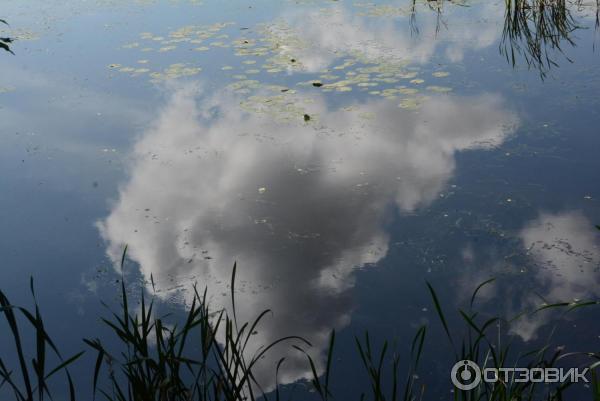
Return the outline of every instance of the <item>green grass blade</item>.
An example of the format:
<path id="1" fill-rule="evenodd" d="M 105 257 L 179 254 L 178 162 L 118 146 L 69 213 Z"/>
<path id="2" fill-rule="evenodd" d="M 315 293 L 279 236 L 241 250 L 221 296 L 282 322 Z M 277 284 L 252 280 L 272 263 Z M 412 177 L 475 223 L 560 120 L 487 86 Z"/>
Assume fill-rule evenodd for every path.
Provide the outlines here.
<path id="1" fill-rule="evenodd" d="M 428 288 L 433 300 L 435 308 L 442 324 L 445 332 L 452 346 L 454 347 L 454 343 L 443 312 L 440 303 L 436 294 L 433 288 L 429 282 L 425 282 Z"/>
<path id="2" fill-rule="evenodd" d="M 472 308 L 474 304 L 475 299 L 479 291 L 486 285 L 491 283 L 495 281 L 495 278 L 491 278 L 487 280 L 478 285 L 474 291 L 471 297 L 470 303 L 470 307 Z"/>

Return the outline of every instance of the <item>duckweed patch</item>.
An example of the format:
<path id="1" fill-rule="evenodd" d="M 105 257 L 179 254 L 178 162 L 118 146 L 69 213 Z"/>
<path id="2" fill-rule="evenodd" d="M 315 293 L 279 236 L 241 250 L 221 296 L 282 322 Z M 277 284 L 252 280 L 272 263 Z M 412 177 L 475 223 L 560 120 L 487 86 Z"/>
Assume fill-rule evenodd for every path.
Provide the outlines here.
<path id="1" fill-rule="evenodd" d="M 109 68 L 133 76 L 147 75 L 151 82 L 195 76 L 202 71 L 203 63 L 210 66 L 210 60 L 193 52 L 225 51 L 239 60 L 239 64 L 228 64 L 220 67 L 221 71 L 234 73 L 225 75 L 230 81 L 224 85 L 236 94 L 246 96 L 242 106 L 245 110 L 269 115 L 278 120 L 296 120 L 306 114 L 303 105 L 306 99 L 301 99 L 291 87 L 318 88 L 320 93 L 329 96 L 340 96 L 355 92 L 396 102 L 400 108 L 418 109 L 424 98 L 418 95 L 425 79 L 419 77 L 420 69 L 397 54 L 387 52 L 373 44 L 379 51 L 371 52 L 357 46 L 323 49 L 302 35 L 301 31 L 284 19 L 279 19 L 270 23 L 261 23 L 249 29 L 228 29 L 236 23 L 217 23 L 205 26 L 189 25 L 161 34 L 140 32 L 138 41 L 127 44 L 126 48 L 136 51 L 153 51 L 161 55 L 159 59 L 182 60 L 161 68 L 152 68 L 148 66 L 160 65 L 159 60 L 152 61 L 147 57 L 138 60 L 138 64 L 144 64 L 144 68 L 110 63 Z M 369 16 L 405 15 L 406 10 L 396 7 L 359 3 L 353 5 Z M 451 87 L 432 85 L 422 88 L 430 92 L 446 93 L 451 91 Z M 316 64 L 312 57 L 322 51 L 326 51 L 324 63 Z M 443 71 L 434 71 L 431 76 L 438 78 L 446 77 L 450 73 Z M 321 9 L 322 14 L 340 12 L 335 7 Z M 266 97 L 257 94 L 264 90 L 277 92 L 276 95 Z"/>

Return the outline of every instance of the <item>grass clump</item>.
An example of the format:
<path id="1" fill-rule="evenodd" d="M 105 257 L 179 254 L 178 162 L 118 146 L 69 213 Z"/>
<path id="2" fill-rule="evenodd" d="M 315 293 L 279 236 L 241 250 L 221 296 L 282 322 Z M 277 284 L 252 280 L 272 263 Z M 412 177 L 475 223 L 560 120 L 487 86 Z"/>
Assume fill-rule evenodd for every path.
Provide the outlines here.
<path id="1" fill-rule="evenodd" d="M 600 400 L 600 389 L 598 379 L 594 370 L 600 365 L 600 353 L 579 352 L 563 353 L 563 347 L 551 347 L 552 333 L 541 347 L 523 352 L 514 352 L 512 338 L 503 341 L 501 327 L 507 327 L 526 314 L 524 311 L 508 321 L 497 316 L 486 316 L 474 308 L 477 295 L 483 287 L 496 281 L 492 278 L 478 285 L 472 294 L 468 309 L 459 309 L 458 313 L 465 327 L 451 330 L 447 324 L 448 318 L 445 313 L 433 287 L 427 283 L 436 311 L 455 356 L 456 361 L 470 360 L 476 363 L 482 371 L 488 367 L 497 371 L 503 368 L 555 368 L 558 363 L 567 358 L 582 357 L 591 362 L 584 364 L 590 369 L 592 382 L 590 400 Z M 478 386 L 466 391 L 455 388 L 453 392 L 453 399 L 463 401 L 487 400 L 492 401 L 543 401 L 560 401 L 564 400 L 566 390 L 574 384 L 570 381 L 557 384 L 553 387 L 542 382 L 532 381 L 519 381 L 515 374 L 507 375 L 508 380 L 498 380 L 492 383 L 482 380 Z M 599 304 L 599 301 L 580 301 L 575 303 L 562 302 L 544 305 L 530 313 L 535 314 L 551 308 L 567 308 L 566 313 L 579 308 Z M 459 345 L 453 333 L 462 333 Z"/>
<path id="2" fill-rule="evenodd" d="M 49 389 L 49 380 L 62 372 L 66 378 L 70 401 L 76 400 L 74 385 L 68 367 L 84 353 L 82 351 L 68 358 L 64 359 L 46 330 L 43 321 L 34 291 L 33 279 L 30 279 L 30 289 L 34 304 L 34 313 L 25 308 L 13 305 L 0 289 L 0 312 L 9 328 L 7 338 L 1 341 L 12 342 L 18 363 L 17 369 L 10 369 L 4 360 L 0 357 L 0 390 L 7 386 L 17 401 L 32 401 L 37 400 L 41 401 L 46 397 L 51 398 L 51 393 Z M 27 333 L 33 333 L 35 350 L 30 365 L 27 360 L 31 357 L 25 345 L 31 342 L 26 343 L 22 333 L 23 317 L 28 325 Z M 52 369 L 48 367 L 49 359 L 58 360 L 57 364 Z"/>
<path id="3" fill-rule="evenodd" d="M 119 339 L 124 349 L 118 356 L 110 352 L 98 338 L 84 340 L 86 344 L 97 352 L 93 383 L 94 394 L 99 391 L 107 400 L 122 401 L 252 400 L 266 396 L 253 373 L 254 366 L 277 344 L 294 341 L 310 346 L 309 342 L 298 336 L 283 337 L 262 347 L 252 357 L 247 357 L 247 348 L 253 334 L 262 320 L 270 311 L 266 309 L 252 322 L 239 325 L 235 313 L 231 317 L 224 310 L 212 312 L 208 306 L 206 289 L 201 294 L 194 285 L 194 296 L 183 325 L 170 327 L 164 320 L 153 316 L 153 300 L 148 305 L 142 290 L 140 314 L 131 311 L 123 278 L 121 282 L 122 301 L 120 313 L 112 313 L 112 319 L 102 319 Z M 107 388 L 98 388 L 98 378 L 104 366 L 107 374 Z M 234 265 L 231 283 L 231 301 L 235 311 L 235 280 L 236 266 Z M 192 338 L 192 334 L 198 334 L 198 337 Z"/>

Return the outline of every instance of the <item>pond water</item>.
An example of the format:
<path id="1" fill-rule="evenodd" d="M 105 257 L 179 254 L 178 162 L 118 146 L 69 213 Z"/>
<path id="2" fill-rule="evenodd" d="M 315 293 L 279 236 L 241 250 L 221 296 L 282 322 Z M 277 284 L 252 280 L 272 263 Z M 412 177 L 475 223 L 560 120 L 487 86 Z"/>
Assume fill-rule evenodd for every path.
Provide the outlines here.
<path id="1" fill-rule="evenodd" d="M 257 346 L 290 334 L 308 338 L 320 370 L 332 328 L 338 333 L 334 374 L 340 399 L 357 397 L 366 382 L 352 337 L 367 330 L 375 341 L 391 340 L 405 360 L 415 331 L 425 323 L 429 328 L 419 380 L 426 384 L 428 399 L 448 399 L 452 387 L 449 374 L 454 358 L 425 282 L 433 285 L 453 327 L 465 327 L 455 310 L 469 303 L 472 291 L 485 280 L 496 278 L 478 294 L 478 306 L 487 313 L 507 318 L 557 302 L 575 303 L 600 297 L 600 175 L 600 57 L 597 50 L 597 6 L 595 2 L 559 3 L 543 12 L 509 13 L 505 1 L 424 2 L 394 1 L 113 1 L 7 2 L 0 16 L 11 24 L 2 33 L 17 39 L 0 59 L 0 252 L 3 256 L 0 287 L 15 304 L 30 305 L 29 276 L 33 277 L 48 329 L 67 354 L 86 348 L 81 339 L 106 334 L 99 317 L 107 314 L 99 300 L 118 304 L 120 259 L 127 244 L 129 286 L 152 292 L 164 309 L 182 313 L 190 300 L 192 283 L 207 287 L 213 309 L 230 308 L 229 286 L 233 263 L 237 262 L 237 317 L 248 321 L 267 309 L 274 311 L 253 336 Z M 518 349 L 535 348 L 549 339 L 567 352 L 599 350 L 598 310 L 582 308 L 567 315 L 554 309 L 526 315 L 497 330 Z M 303 354 L 281 349 L 265 358 L 257 374 L 267 387 L 272 386 L 274 364 L 285 355 L 280 381 L 288 385 L 311 376 Z M 77 368 L 81 391 L 91 395 L 92 356 Z M 2 339 L 0 350 L 10 353 L 10 345 Z M 571 391 L 587 395 L 585 385 Z"/>

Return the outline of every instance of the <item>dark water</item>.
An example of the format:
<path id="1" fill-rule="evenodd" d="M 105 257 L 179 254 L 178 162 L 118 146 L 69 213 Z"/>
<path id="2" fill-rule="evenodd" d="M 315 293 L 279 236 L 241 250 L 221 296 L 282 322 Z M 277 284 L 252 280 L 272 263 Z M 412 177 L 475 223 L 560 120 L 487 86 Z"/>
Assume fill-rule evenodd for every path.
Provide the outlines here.
<path id="1" fill-rule="evenodd" d="M 255 337 L 258 345 L 292 333 L 310 339 L 319 363 L 332 328 L 339 332 L 336 379 L 345 398 L 365 383 L 351 337 L 368 329 L 375 340 L 393 339 L 404 356 L 417 328 L 428 323 L 430 332 L 422 376 L 433 400 L 450 395 L 452 355 L 424 282 L 431 282 L 448 312 L 466 304 L 476 285 L 492 277 L 497 280 L 478 295 L 482 310 L 507 317 L 556 301 L 575 302 L 599 297 L 600 196 L 599 67 L 595 3 L 568 4 L 563 30 L 546 23 L 546 35 L 533 22 L 506 19 L 504 2 L 427 3 L 391 2 L 359 3 L 336 1 L 192 2 L 147 1 L 13 2 L 3 6 L 1 17 L 11 20 L 6 33 L 19 39 L 12 46 L 16 55 L 2 54 L 0 85 L 0 252 L 3 256 L 0 284 L 15 303 L 30 305 L 29 277 L 33 275 L 49 329 L 68 353 L 84 348 L 81 338 L 102 335 L 100 299 L 117 303 L 118 277 L 115 268 L 127 243 L 132 288 L 153 278 L 163 307 L 177 311 L 190 299 L 192 282 L 208 286 L 214 308 L 229 308 L 228 285 L 233 263 L 238 262 L 238 315 L 247 320 L 269 307 L 274 312 Z M 565 315 L 551 311 L 525 316 L 499 331 L 523 350 L 543 343 L 554 329 L 553 343 L 571 351 L 599 349 L 597 312 L 584 310 Z M 291 353 L 281 381 L 290 383 L 309 375 L 302 355 Z M 263 380 L 272 380 L 272 365 L 283 355 L 276 353 L 264 361 Z M 527 44 L 525 26 L 540 34 L 538 42 Z M 455 313 L 448 320 L 458 327 L 460 316 Z M 89 377 L 83 374 L 81 388 L 89 387 Z"/>

